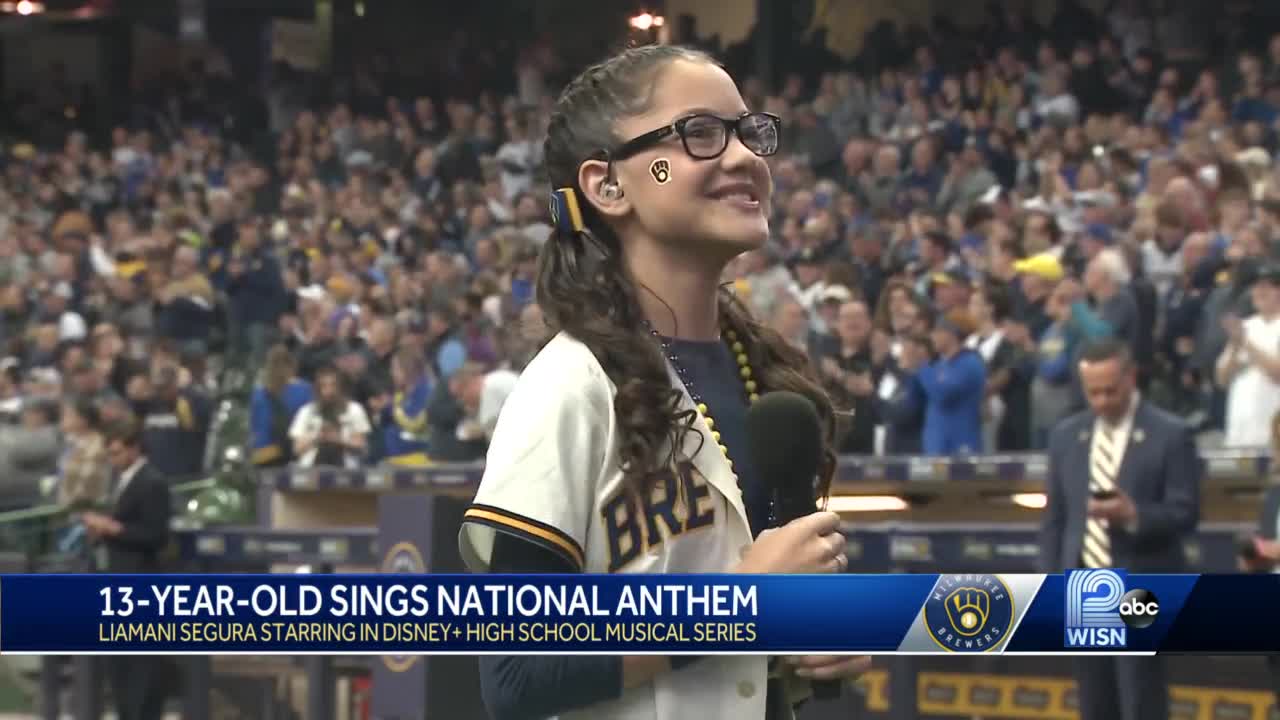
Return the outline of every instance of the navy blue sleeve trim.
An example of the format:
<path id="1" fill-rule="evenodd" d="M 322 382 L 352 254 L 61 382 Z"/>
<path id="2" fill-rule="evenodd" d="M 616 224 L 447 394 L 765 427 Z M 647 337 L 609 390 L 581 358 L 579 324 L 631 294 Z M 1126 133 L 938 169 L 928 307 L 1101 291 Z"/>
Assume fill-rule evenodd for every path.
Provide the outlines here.
<path id="1" fill-rule="evenodd" d="M 480 656 L 479 663 L 482 697 L 493 720 L 541 720 L 572 710 L 616 699 L 622 695 L 622 658 L 614 656 Z M 490 566 L 490 573 L 548 574 L 579 571 L 563 553 L 524 536 L 500 532 L 495 534 Z"/>

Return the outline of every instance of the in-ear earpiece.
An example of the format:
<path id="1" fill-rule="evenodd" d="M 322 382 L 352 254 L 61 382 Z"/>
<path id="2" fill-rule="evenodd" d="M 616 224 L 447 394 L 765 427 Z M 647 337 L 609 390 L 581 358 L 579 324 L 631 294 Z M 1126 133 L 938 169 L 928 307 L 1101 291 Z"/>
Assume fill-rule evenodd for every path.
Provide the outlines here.
<path id="1" fill-rule="evenodd" d="M 622 189 L 615 183 L 610 182 L 603 185 L 601 189 L 601 192 L 604 197 L 609 200 L 615 200 L 622 196 Z"/>

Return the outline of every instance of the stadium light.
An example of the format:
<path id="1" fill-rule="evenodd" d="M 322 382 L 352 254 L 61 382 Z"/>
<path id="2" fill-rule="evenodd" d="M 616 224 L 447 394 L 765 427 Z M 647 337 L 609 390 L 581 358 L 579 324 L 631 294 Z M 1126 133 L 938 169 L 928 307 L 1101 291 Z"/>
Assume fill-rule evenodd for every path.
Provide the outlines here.
<path id="1" fill-rule="evenodd" d="M 1047 496 L 1043 493 L 1016 493 L 1012 495 L 1012 502 L 1019 506 L 1030 509 L 1044 509 L 1047 505 Z"/>
<path id="2" fill-rule="evenodd" d="M 27 16 L 35 14 L 43 13 L 46 9 L 43 3 L 30 0 L 20 0 L 17 2 L 4 2 L 0 3 L 0 12 L 9 13 L 16 13 L 20 15 Z"/>
<path id="3" fill-rule="evenodd" d="M 909 509 L 909 503 L 901 497 L 890 495 L 849 495 L 845 496 L 833 496 L 828 499 L 826 509 L 838 513 L 877 512 L 894 512 L 903 511 Z"/>
<path id="4" fill-rule="evenodd" d="M 630 26 L 636 30 L 647 31 L 653 28 L 662 27 L 665 23 L 665 18 L 660 15 L 655 15 L 645 12 L 630 18 Z"/>

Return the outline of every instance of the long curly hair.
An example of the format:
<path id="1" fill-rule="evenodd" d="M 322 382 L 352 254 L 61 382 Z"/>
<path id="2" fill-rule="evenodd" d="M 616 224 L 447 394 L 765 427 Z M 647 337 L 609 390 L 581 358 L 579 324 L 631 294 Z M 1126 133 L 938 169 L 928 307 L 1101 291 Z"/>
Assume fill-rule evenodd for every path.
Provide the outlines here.
<path id="1" fill-rule="evenodd" d="M 536 285 L 536 298 L 551 331 L 563 331 L 589 347 L 617 388 L 615 408 L 621 466 L 631 490 L 646 492 L 654 478 L 678 462 L 688 461 L 682 454 L 684 437 L 695 431 L 696 411 L 680 409 L 681 391 L 672 387 L 662 350 L 645 328 L 636 283 L 624 270 L 620 240 L 590 204 L 580 201 L 585 230 L 571 234 L 557 228 L 540 253 Z M 646 112 L 654 84 L 665 67 L 677 60 L 716 63 L 709 55 L 679 46 L 635 46 L 585 70 L 565 88 L 554 107 L 545 144 L 545 166 L 552 189 L 573 187 L 579 198 L 586 198 L 577 182 L 579 164 L 621 141 L 614 133 L 614 120 Z M 835 466 L 833 409 L 804 352 L 755 319 L 727 285 L 719 289 L 719 311 L 722 328 L 735 331 L 747 354 L 761 392 L 785 390 L 805 395 L 817 406 L 824 431 L 824 454 L 816 484 L 819 497 L 826 498 Z"/>

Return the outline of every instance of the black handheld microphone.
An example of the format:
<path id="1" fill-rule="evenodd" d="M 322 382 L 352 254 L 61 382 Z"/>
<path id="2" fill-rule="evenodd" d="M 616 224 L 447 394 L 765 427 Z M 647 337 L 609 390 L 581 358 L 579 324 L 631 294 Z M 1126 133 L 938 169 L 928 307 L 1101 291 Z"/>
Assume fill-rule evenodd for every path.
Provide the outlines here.
<path id="1" fill-rule="evenodd" d="M 821 425 L 815 405 L 807 398 L 795 392 L 776 391 L 763 394 L 749 409 L 746 420 L 751 460 L 756 471 L 770 490 L 773 503 L 773 522 L 777 527 L 816 511 L 815 482 L 822 454 Z"/>
<path id="2" fill-rule="evenodd" d="M 782 391 L 764 393 L 749 409 L 746 420 L 751 460 L 758 475 L 770 489 L 773 508 L 772 525 L 778 527 L 817 511 L 816 479 L 823 452 L 821 423 L 814 403 L 799 393 Z M 827 699 L 839 697 L 842 687 L 841 681 L 826 680 L 812 682 L 814 698 Z"/>

